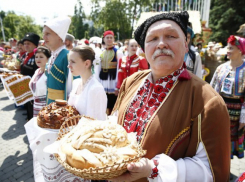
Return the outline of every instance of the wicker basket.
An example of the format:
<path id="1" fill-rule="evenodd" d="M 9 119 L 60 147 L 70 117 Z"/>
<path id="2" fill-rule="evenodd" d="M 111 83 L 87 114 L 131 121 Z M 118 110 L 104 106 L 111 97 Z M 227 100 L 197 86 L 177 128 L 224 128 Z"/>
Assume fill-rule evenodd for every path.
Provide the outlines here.
<path id="1" fill-rule="evenodd" d="M 138 155 L 134 157 L 120 163 L 114 163 L 114 165 L 110 166 L 108 165 L 104 167 L 103 167 L 84 169 L 83 170 L 72 167 L 68 164 L 66 162 L 62 161 L 59 155 L 55 153 L 55 156 L 58 162 L 62 164 L 66 170 L 75 175 L 85 179 L 96 180 L 105 180 L 113 178 L 122 174 L 127 171 L 127 164 L 128 164 L 132 162 L 137 162 L 142 157 L 146 154 L 146 150 L 143 150 L 140 146 L 138 153 Z M 73 117 L 65 120 L 60 129 L 59 132 L 57 140 L 60 140 L 63 136 L 71 131 L 77 124 L 81 117 L 84 117 L 90 120 L 94 120 L 95 119 L 84 116 L 75 116 Z"/>

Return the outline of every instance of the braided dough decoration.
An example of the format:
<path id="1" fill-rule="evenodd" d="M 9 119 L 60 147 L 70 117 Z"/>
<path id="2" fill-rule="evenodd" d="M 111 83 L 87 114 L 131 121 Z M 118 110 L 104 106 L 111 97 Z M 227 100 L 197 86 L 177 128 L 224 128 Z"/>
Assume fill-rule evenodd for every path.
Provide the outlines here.
<path id="1" fill-rule="evenodd" d="M 56 129 L 60 129 L 61 126 L 65 120 L 65 119 L 70 117 L 79 115 L 79 113 L 74 106 L 71 106 L 67 104 L 67 101 L 63 100 L 56 100 L 55 102 L 51 103 L 47 106 L 44 106 L 40 111 L 38 114 L 37 119 L 37 123 L 39 127 L 45 128 Z"/>
<path id="2" fill-rule="evenodd" d="M 66 156 L 66 160 L 69 165 L 78 169 L 87 169 L 91 167 L 103 167 L 107 165 L 112 165 L 116 162 L 120 163 L 121 162 L 137 155 L 137 151 L 139 146 L 136 140 L 135 135 L 129 134 L 126 131 L 123 127 L 117 124 L 107 121 L 80 121 L 80 124 L 79 124 L 61 139 L 61 150 Z"/>

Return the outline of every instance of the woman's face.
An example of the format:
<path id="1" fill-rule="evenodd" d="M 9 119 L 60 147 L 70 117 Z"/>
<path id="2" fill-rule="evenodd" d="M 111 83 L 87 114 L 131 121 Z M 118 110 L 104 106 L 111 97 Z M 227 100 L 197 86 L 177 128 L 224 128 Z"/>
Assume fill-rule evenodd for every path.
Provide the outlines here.
<path id="1" fill-rule="evenodd" d="M 44 69 L 47 62 L 48 62 L 48 58 L 46 57 L 44 53 L 39 52 L 35 54 L 35 61 L 38 67 L 41 67 L 39 68 Z"/>
<path id="2" fill-rule="evenodd" d="M 132 55 L 136 54 L 137 48 L 138 50 L 138 45 L 136 41 L 131 40 L 129 43 L 128 47 L 128 51 L 130 55 Z"/>
<path id="3" fill-rule="evenodd" d="M 70 52 L 68 58 L 69 62 L 68 67 L 73 75 L 73 76 L 77 76 L 81 75 L 88 69 L 90 69 L 90 65 L 89 60 L 83 61 L 79 54 L 79 53 L 71 51 Z"/>
<path id="4" fill-rule="evenodd" d="M 227 57 L 232 60 L 240 59 L 238 58 L 241 57 L 241 53 L 240 49 L 236 46 L 229 43 L 228 42 L 227 53 Z"/>

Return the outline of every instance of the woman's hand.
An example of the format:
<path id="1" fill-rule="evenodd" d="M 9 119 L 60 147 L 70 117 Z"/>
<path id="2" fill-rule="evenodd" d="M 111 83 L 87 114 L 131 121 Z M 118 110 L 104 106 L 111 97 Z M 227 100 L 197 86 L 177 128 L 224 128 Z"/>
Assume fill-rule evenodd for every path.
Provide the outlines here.
<path id="1" fill-rule="evenodd" d="M 128 164 L 127 167 L 128 171 L 120 176 L 112 179 L 109 179 L 109 181 L 117 182 L 121 182 L 125 181 L 128 182 L 137 180 L 145 177 L 149 177 L 151 175 L 152 171 L 153 168 L 155 167 L 154 162 L 146 158 L 141 158 L 139 162 L 133 163 Z"/>

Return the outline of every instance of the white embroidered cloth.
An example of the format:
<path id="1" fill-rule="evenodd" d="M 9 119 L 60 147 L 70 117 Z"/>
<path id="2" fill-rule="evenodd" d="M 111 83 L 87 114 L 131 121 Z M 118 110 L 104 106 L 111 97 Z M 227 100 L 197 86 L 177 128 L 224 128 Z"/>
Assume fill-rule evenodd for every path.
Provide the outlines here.
<path id="1" fill-rule="evenodd" d="M 56 159 L 53 154 L 49 154 L 42 151 L 48 145 L 52 144 L 56 139 L 58 135 L 59 130 L 42 128 L 37 125 L 37 118 L 35 117 L 28 122 L 24 125 L 33 155 L 33 160 L 34 174 L 35 182 L 74 182 L 72 181 L 79 182 L 90 182 L 90 180 L 85 180 L 74 175 L 65 170 L 65 169 Z"/>
<path id="2" fill-rule="evenodd" d="M 34 99 L 33 96 L 33 95 L 29 87 L 29 83 L 31 79 L 31 77 L 29 76 L 24 76 L 20 74 L 7 74 L 9 73 L 0 75 L 0 77 L 4 86 L 6 92 L 9 98 L 9 99 L 14 100 L 16 105 L 19 106 L 24 104 Z"/>

